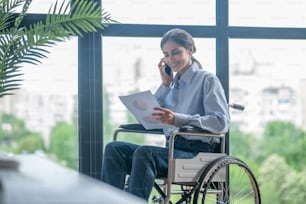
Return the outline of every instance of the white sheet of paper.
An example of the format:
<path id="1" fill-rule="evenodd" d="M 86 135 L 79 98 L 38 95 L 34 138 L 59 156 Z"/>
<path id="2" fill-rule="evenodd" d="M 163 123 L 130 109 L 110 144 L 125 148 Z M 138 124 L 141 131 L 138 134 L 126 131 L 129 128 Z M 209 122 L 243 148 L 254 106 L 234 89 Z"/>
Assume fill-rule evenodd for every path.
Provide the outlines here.
<path id="1" fill-rule="evenodd" d="M 144 128 L 149 130 L 152 129 L 161 129 L 167 127 L 173 127 L 170 125 L 162 123 L 154 118 L 152 115 L 153 111 L 154 112 L 153 108 L 155 107 L 159 107 L 160 106 L 156 99 L 152 94 L 151 91 L 147 90 L 149 91 L 140 92 L 138 93 L 125 96 L 119 96 L 119 97 L 122 102 L 127 108 L 135 117 L 138 122 L 144 126 Z"/>

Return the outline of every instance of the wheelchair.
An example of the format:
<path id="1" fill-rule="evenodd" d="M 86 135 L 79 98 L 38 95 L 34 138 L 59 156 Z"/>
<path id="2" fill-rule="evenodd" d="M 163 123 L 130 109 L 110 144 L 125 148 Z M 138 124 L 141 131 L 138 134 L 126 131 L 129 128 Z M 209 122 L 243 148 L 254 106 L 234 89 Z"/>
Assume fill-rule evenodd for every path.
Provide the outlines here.
<path id="1" fill-rule="evenodd" d="M 152 196 L 152 203 L 160 203 L 167 204 L 178 203 L 209 204 L 213 203 L 236 204 L 261 204 L 259 187 L 254 175 L 245 162 L 234 156 L 227 155 L 225 151 L 225 134 L 214 134 L 200 128 L 191 126 L 182 126 L 179 130 L 174 132 L 170 135 L 169 142 L 168 174 L 167 178 L 157 178 L 154 184 L 154 187 L 159 196 Z M 173 157 L 174 145 L 175 137 L 184 135 L 209 137 L 218 138 L 220 141 L 218 151 L 213 153 L 200 152 L 193 159 L 181 159 Z M 146 130 L 141 124 L 123 124 L 113 133 L 113 140 L 118 140 L 119 133 L 123 132 L 128 133 L 157 134 L 163 135 L 163 129 Z M 229 104 L 233 109 L 243 110 L 245 107 L 238 104 Z M 171 198 L 175 196 L 175 201 Z"/>

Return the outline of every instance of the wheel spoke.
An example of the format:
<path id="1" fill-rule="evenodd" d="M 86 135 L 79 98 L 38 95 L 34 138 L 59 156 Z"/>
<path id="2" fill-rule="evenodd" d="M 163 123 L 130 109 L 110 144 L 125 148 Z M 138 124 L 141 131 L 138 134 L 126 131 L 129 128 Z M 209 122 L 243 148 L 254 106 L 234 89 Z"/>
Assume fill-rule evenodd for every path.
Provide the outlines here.
<path id="1" fill-rule="evenodd" d="M 214 204 L 218 203 L 231 204 L 260 204 L 260 195 L 257 183 L 254 176 L 251 171 L 244 162 L 234 157 L 229 156 L 215 161 L 208 167 L 211 168 L 204 171 L 201 177 L 201 181 L 202 183 L 200 188 L 196 190 L 194 204 L 201 203 L 209 204 L 214 203 Z"/>

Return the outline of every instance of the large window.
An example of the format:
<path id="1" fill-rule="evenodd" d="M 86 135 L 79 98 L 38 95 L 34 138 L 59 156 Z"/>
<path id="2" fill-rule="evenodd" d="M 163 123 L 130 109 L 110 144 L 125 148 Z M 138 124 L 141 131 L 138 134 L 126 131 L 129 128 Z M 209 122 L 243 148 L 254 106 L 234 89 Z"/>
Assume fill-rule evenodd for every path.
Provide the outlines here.
<path id="1" fill-rule="evenodd" d="M 105 116 L 104 120 L 106 124 L 112 123 L 113 127 L 118 127 L 119 124 L 131 122 L 129 119 L 129 115 L 126 109 L 117 96 L 130 94 L 137 91 L 141 91 L 150 90 L 154 92 L 160 84 L 161 81 L 157 65 L 159 61 L 163 56 L 160 47 L 160 42 L 161 38 L 123 38 L 103 37 L 103 82 L 104 96 L 110 100 L 109 106 L 103 107 L 109 109 L 107 112 L 111 114 Z M 194 56 L 200 61 L 205 70 L 215 73 L 216 69 L 215 48 L 215 39 L 203 39 L 195 38 L 195 42 L 198 50 Z M 111 132 L 105 132 L 104 139 L 104 143 L 109 142 Z M 159 143 L 162 141 L 155 141 Z"/>
<path id="2" fill-rule="evenodd" d="M 34 65 L 24 64 L 22 70 L 24 74 L 22 77 L 24 80 L 20 90 L 16 91 L 14 95 L 5 97 L 0 99 L 0 140 L 1 138 L 0 150 L 9 153 L 18 154 L 27 153 L 42 154 L 54 160 L 77 170 L 78 166 L 78 153 L 77 149 L 78 145 L 77 116 L 77 91 L 77 80 L 78 76 L 77 69 L 77 40 L 76 38 L 50 48 L 46 58 L 41 60 L 42 64 Z"/>
<path id="3" fill-rule="evenodd" d="M 99 152 L 103 147 L 97 139 L 103 136 L 104 144 L 109 141 L 112 131 L 117 125 L 130 119 L 124 107 L 118 99 L 119 95 L 146 89 L 155 90 L 160 81 L 156 66 L 158 61 L 162 55 L 159 46 L 160 37 L 166 29 L 174 27 L 184 27 L 196 36 L 197 51 L 196 56 L 206 69 L 221 75 L 230 102 L 242 103 L 247 109 L 243 112 L 232 111 L 233 126 L 230 132 L 230 153 L 241 158 L 249 164 L 259 180 L 262 188 L 263 203 L 272 203 L 271 199 L 278 198 L 274 203 L 302 203 L 295 200 L 299 197 L 294 195 L 295 187 L 303 176 L 305 165 L 306 94 L 303 88 L 306 83 L 304 55 L 306 51 L 305 10 L 306 3 L 302 0 L 282 0 L 278 1 L 246 0 L 196 0 L 188 1 L 103 0 L 102 5 L 119 23 L 108 28 L 103 35 L 89 36 L 78 40 L 83 42 L 79 47 L 79 59 L 77 59 L 77 39 L 55 47 L 43 64 L 25 69 L 25 81 L 22 89 L 14 96 L 1 99 L 1 113 L 7 112 L 23 120 L 30 131 L 40 132 L 46 144 L 50 143 L 46 135 L 61 121 L 71 124 L 77 105 L 76 92 L 80 98 L 86 93 L 79 110 L 80 120 L 84 121 L 79 137 L 85 138 L 81 144 L 80 153 L 81 161 L 90 174 L 94 171 L 97 179 L 101 164 L 101 158 Z M 92 121 L 100 122 L 102 117 L 96 107 L 89 110 L 83 107 L 99 106 L 103 91 L 103 130 L 110 129 L 104 135 L 95 129 L 101 125 Z M 36 0 L 36 7 L 31 8 L 33 13 L 46 13 L 52 0 L 42 3 Z M 1 120 L 2 131 L 10 132 L 12 128 L 9 123 Z M 9 145 L 15 146 L 19 144 L 3 142 L 1 148 L 8 150 Z M 96 80 L 95 73 L 100 73 L 103 68 L 103 78 Z M 76 148 L 76 139 L 71 143 L 62 143 Z M 286 192 L 290 199 L 282 197 L 278 192 Z M 93 43 L 102 37 L 102 46 Z M 102 48 L 102 65 L 98 60 Z M 85 89 L 75 89 L 79 76 L 79 87 Z M 103 83 L 103 90 L 95 88 Z M 297 195 L 304 195 L 299 187 Z M 72 160 L 78 160 L 75 153 Z M 76 63 L 82 61 L 82 67 Z M 229 77 L 229 86 L 225 83 Z M 90 58 L 93 53 L 99 53 Z M 61 158 L 62 162 L 68 158 Z M 43 131 L 46 126 L 49 130 Z M 89 154 L 94 151 L 99 153 Z M 35 120 L 30 119 L 35 116 Z"/>

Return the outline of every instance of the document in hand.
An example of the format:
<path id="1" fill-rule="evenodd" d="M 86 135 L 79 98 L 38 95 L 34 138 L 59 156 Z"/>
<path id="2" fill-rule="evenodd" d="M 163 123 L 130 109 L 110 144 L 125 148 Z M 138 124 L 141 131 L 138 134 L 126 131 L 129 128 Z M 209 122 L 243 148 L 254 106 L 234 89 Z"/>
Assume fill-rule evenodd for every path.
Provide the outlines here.
<path id="1" fill-rule="evenodd" d="M 168 127 L 173 127 L 173 126 L 166 124 L 162 123 L 154 118 L 152 115 L 153 111 L 154 112 L 153 108 L 156 107 L 160 107 L 160 106 L 156 99 L 152 94 L 151 91 L 147 90 L 149 91 L 140 92 L 138 93 L 125 96 L 119 96 L 119 97 L 122 102 L 127 108 L 135 117 L 138 122 L 144 126 L 144 128 L 148 130 L 153 129 L 160 129 Z"/>

